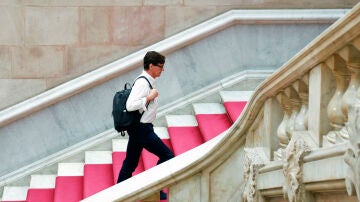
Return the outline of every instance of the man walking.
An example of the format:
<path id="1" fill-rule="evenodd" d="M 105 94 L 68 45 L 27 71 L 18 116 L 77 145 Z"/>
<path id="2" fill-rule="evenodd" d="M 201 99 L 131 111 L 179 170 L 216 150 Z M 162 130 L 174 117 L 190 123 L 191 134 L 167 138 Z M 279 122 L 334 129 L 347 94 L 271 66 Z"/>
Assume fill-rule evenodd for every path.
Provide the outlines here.
<path id="1" fill-rule="evenodd" d="M 140 122 L 133 125 L 127 130 L 129 137 L 126 154 L 126 157 L 124 161 L 118 177 L 117 183 L 121 182 L 131 177 L 138 164 L 141 153 L 143 148 L 159 157 L 157 164 L 164 162 L 174 157 L 172 152 L 155 133 L 154 131 L 152 122 L 155 120 L 158 107 L 157 96 L 158 98 L 158 90 L 151 87 L 154 86 L 155 79 L 160 76 L 164 69 L 165 57 L 159 53 L 154 51 L 150 51 L 146 53 L 143 61 L 144 65 L 144 69 L 140 76 L 144 76 L 146 78 L 140 78 L 135 81 L 126 104 L 127 111 L 134 111 L 138 110 L 142 115 Z M 166 194 L 161 191 L 160 196 L 161 200 L 166 199 Z"/>

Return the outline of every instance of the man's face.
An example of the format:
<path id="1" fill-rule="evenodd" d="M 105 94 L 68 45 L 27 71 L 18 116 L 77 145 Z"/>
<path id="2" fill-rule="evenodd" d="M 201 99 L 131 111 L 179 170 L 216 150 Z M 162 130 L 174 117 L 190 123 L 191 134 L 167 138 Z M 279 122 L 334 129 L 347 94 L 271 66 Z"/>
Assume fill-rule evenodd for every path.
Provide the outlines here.
<path id="1" fill-rule="evenodd" d="M 160 77 L 160 76 L 162 72 L 163 70 L 164 72 L 164 64 L 158 64 L 156 65 L 150 64 L 150 71 L 153 78 L 155 78 Z"/>

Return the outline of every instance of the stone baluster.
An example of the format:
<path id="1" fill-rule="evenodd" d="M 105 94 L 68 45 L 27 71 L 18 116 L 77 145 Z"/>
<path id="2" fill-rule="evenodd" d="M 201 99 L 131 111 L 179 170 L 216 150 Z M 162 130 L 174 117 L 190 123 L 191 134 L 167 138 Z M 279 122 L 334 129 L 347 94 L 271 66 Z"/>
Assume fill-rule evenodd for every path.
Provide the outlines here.
<path id="1" fill-rule="evenodd" d="M 352 43 L 352 46 L 357 49 L 358 52 L 356 54 L 358 55 L 352 54 L 353 59 L 354 58 L 355 58 L 359 59 L 360 57 L 359 53 L 360 51 L 360 37 L 356 38 Z M 355 66 L 359 67 L 359 61 L 353 61 L 352 64 L 352 66 Z M 357 99 L 360 100 L 360 87 L 359 87 L 356 94 L 357 94 Z"/>
<path id="2" fill-rule="evenodd" d="M 296 116 L 295 125 L 295 130 L 298 131 L 304 131 L 308 129 L 308 97 L 309 93 L 308 85 L 309 77 L 310 76 L 306 75 L 301 79 L 297 80 L 293 85 L 294 89 L 296 90 L 300 100 L 301 104 L 300 110 L 297 117 Z"/>
<path id="3" fill-rule="evenodd" d="M 342 107 L 342 99 L 349 82 L 350 78 L 350 73 L 346 66 L 346 62 L 337 54 L 332 55 L 326 62 L 327 65 L 332 71 L 336 81 L 336 88 L 335 92 L 328 105 L 327 109 L 329 121 L 332 129 L 324 138 L 324 146 L 332 145 L 342 141 L 340 137 L 346 136 L 347 135 L 340 134 L 341 130 L 345 125 L 346 118 L 343 112 Z"/>
<path id="4" fill-rule="evenodd" d="M 277 135 L 280 147 L 277 151 L 274 152 L 274 160 L 281 160 L 283 157 L 283 153 L 291 138 L 291 136 L 289 128 L 289 121 L 291 116 L 291 112 L 290 101 L 289 99 L 285 94 L 283 89 L 276 97 L 276 98 L 280 104 L 281 107 L 284 112 L 283 118 L 277 130 Z"/>
<path id="5" fill-rule="evenodd" d="M 299 96 L 296 91 L 292 86 L 289 86 L 289 87 L 285 89 L 285 94 L 288 98 L 291 112 L 290 118 L 288 122 L 287 129 L 290 134 L 290 137 L 292 137 L 293 132 L 296 131 L 296 119 L 298 116 L 300 109 L 301 105 Z"/>
<path id="6" fill-rule="evenodd" d="M 345 118 L 345 122 L 347 122 L 348 118 L 348 107 L 356 102 L 356 99 L 357 91 L 360 85 L 360 52 L 354 46 L 350 45 L 348 45 L 339 52 L 339 54 L 346 62 L 347 68 L 349 69 L 351 73 L 351 77 L 349 85 L 342 98 L 342 110 L 344 114 Z"/>

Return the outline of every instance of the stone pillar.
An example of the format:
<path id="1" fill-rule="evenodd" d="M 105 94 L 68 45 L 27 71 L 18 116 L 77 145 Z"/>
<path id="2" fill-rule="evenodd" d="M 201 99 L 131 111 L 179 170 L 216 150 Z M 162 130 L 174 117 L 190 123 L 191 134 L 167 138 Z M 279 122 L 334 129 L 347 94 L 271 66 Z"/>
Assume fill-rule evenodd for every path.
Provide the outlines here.
<path id="1" fill-rule="evenodd" d="M 308 122 L 308 130 L 310 134 L 318 146 L 319 148 L 322 144 L 323 136 L 327 134 L 331 129 L 331 128 L 326 108 L 331 98 L 334 93 L 335 85 L 335 81 L 330 69 L 323 63 L 322 63 L 312 69 L 309 73 L 309 117 L 311 117 L 311 121 Z"/>
<path id="2" fill-rule="evenodd" d="M 291 112 L 290 101 L 286 95 L 285 95 L 283 89 L 276 97 L 279 102 L 284 113 L 283 119 L 279 125 L 277 131 L 277 135 L 280 147 L 277 151 L 274 152 L 274 160 L 281 160 L 283 157 L 283 152 L 289 142 L 291 138 L 291 135 L 289 129 L 289 123 L 291 115 Z"/>
<path id="3" fill-rule="evenodd" d="M 280 106 L 279 104 L 273 96 L 265 101 L 264 110 L 264 124 L 266 143 L 268 155 L 269 159 L 274 159 L 273 152 L 279 148 L 279 141 L 277 135 L 277 130 L 281 122 L 284 115 L 283 111 Z"/>

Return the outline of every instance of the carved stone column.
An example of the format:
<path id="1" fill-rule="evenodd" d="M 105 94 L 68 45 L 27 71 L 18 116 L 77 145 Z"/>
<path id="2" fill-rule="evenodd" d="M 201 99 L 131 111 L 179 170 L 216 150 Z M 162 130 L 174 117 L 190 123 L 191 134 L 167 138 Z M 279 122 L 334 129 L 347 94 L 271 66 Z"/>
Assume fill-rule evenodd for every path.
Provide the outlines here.
<path id="1" fill-rule="evenodd" d="M 269 161 L 266 156 L 265 149 L 266 148 L 260 147 L 255 147 L 253 148 L 245 148 L 245 153 L 244 174 L 244 180 L 245 184 L 243 192 L 242 202 L 259 202 L 263 201 L 262 197 L 261 196 L 258 192 L 256 188 L 256 178 L 258 174 L 259 169 L 269 162 Z"/>
<path id="2" fill-rule="evenodd" d="M 299 96 L 295 89 L 294 90 L 293 86 L 291 86 L 287 88 L 286 87 L 285 92 L 286 95 L 289 99 L 290 103 L 291 115 L 288 124 L 288 130 L 291 136 L 294 131 L 296 131 L 296 119 L 298 116 L 300 110 L 301 104 Z"/>
<path id="3" fill-rule="evenodd" d="M 350 73 L 346 66 L 345 62 L 339 55 L 335 54 L 331 58 L 326 61 L 326 63 L 332 71 L 336 80 L 336 89 L 334 94 L 328 105 L 327 109 L 329 121 L 331 126 L 333 130 L 328 133 L 325 137 L 325 143 L 324 141 L 325 146 L 335 144 L 339 142 L 343 142 L 347 140 L 347 134 L 340 130 L 345 126 L 346 117 L 342 109 L 342 99 L 349 82 L 350 78 Z"/>
<path id="4" fill-rule="evenodd" d="M 299 96 L 300 102 L 301 102 L 301 106 L 298 114 L 295 121 L 295 130 L 298 131 L 304 131 L 308 129 L 308 97 L 309 93 L 308 84 L 308 79 L 309 81 L 308 75 L 306 75 L 301 79 L 300 79 L 293 84 L 294 88 Z"/>
<path id="5" fill-rule="evenodd" d="M 290 101 L 283 91 L 282 90 L 276 97 L 280 105 L 284 112 L 283 120 L 281 122 L 277 130 L 277 135 L 280 147 L 277 151 L 274 152 L 274 160 L 279 160 L 283 159 L 283 154 L 284 150 L 289 142 L 291 138 L 291 136 L 288 125 L 289 125 L 289 121 L 291 116 L 291 112 Z"/>
<path id="6" fill-rule="evenodd" d="M 351 105 L 355 104 L 356 100 L 357 99 L 353 99 L 356 97 L 357 91 L 360 85 L 360 53 L 356 48 L 351 45 L 348 45 L 339 52 L 340 56 L 346 61 L 347 68 L 349 69 L 351 73 L 351 77 L 350 82 L 342 98 L 342 109 L 343 113 L 345 116 L 345 122 L 347 122 L 348 118 L 348 107 Z"/>

